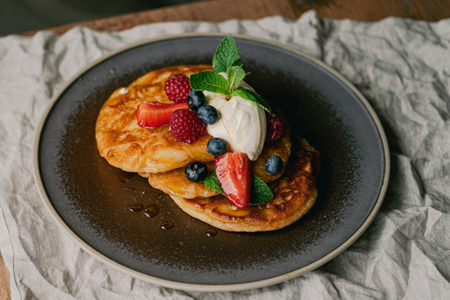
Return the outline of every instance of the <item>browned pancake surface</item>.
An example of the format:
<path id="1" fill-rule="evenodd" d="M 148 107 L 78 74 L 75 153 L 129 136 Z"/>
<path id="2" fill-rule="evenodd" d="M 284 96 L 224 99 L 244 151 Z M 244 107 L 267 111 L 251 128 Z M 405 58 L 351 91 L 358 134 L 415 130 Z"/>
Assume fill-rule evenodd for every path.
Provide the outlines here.
<path id="1" fill-rule="evenodd" d="M 320 157 L 319 153 L 309 146 L 306 140 L 301 140 L 302 148 L 295 152 L 292 156 L 285 173 L 279 180 L 273 182 L 269 185 L 274 195 L 273 199 L 264 205 L 250 206 L 244 209 L 238 209 L 222 195 L 206 198 L 187 199 L 174 196 L 171 196 L 180 208 L 190 215 L 218 228 L 229 231 L 244 231 L 248 232 L 277 230 L 291 224 L 296 221 L 306 213 L 313 205 L 317 197 L 316 180 L 320 167 Z"/>
<path id="2" fill-rule="evenodd" d="M 123 90 L 119 89 L 115 91 L 105 103 L 99 113 L 96 125 L 96 135 L 97 145 L 100 155 L 106 159 L 111 165 L 129 172 L 152 173 L 165 172 L 182 167 L 194 160 L 209 162 L 215 158 L 206 151 L 206 144 L 212 136 L 208 135 L 200 137 L 198 141 L 190 145 L 178 142 L 172 136 L 169 130 L 169 126 L 164 126 L 154 129 L 141 128 L 137 125 L 136 114 L 137 105 L 145 101 L 155 101 L 163 103 L 170 103 L 164 89 L 165 82 L 172 74 L 179 73 L 189 76 L 204 70 L 213 70 L 210 65 L 183 65 L 152 71 L 139 78 Z"/>

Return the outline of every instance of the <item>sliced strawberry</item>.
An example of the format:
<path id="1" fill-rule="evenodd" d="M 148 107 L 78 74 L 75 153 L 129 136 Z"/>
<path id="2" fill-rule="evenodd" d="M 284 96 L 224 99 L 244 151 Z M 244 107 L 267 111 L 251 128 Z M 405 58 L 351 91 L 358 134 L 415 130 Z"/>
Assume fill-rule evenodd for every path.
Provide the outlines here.
<path id="1" fill-rule="evenodd" d="M 147 128 L 156 128 L 170 123 L 171 116 L 174 111 L 178 109 L 189 109 L 188 105 L 187 103 L 167 104 L 151 101 L 153 102 L 142 102 L 137 108 L 136 114 L 137 122 L 140 127 Z"/>
<path id="2" fill-rule="evenodd" d="M 215 157 L 215 172 L 223 190 L 228 199 L 236 206 L 240 208 L 245 208 L 249 204 L 251 192 L 252 180 L 252 170 L 251 161 L 245 153 L 235 152 L 228 152 L 223 155 Z"/>

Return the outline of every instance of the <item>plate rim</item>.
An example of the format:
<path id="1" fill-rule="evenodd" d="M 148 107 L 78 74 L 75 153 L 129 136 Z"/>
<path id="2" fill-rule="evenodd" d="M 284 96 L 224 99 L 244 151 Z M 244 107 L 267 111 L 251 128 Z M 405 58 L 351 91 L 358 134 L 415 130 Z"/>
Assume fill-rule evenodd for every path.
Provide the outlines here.
<path id="1" fill-rule="evenodd" d="M 207 292 L 223 292 L 238 291 L 263 287 L 277 284 L 295 278 L 311 271 L 323 265 L 344 251 L 362 235 L 372 222 L 377 214 L 383 202 L 387 190 L 390 174 L 390 154 L 387 139 L 381 123 L 374 110 L 359 90 L 338 72 L 323 62 L 290 46 L 269 40 L 241 34 L 231 34 L 237 38 L 268 44 L 297 54 L 317 64 L 335 76 L 343 83 L 357 96 L 369 113 L 377 128 L 383 147 L 385 165 L 384 166 L 384 175 L 381 188 L 376 202 L 369 215 L 361 225 L 351 236 L 335 249 L 316 261 L 299 269 L 272 278 L 244 283 L 219 285 L 215 284 L 193 284 L 167 280 L 139 272 L 116 262 L 97 251 L 74 233 L 55 210 L 45 190 L 40 172 L 39 161 L 39 146 L 43 127 L 52 108 L 66 89 L 84 73 L 103 61 L 126 50 L 150 43 L 181 38 L 214 36 L 212 37 L 225 37 L 229 33 L 217 32 L 206 32 L 202 33 L 186 33 L 160 36 L 155 38 L 141 40 L 113 50 L 85 66 L 64 83 L 51 98 L 38 124 L 35 135 L 33 147 L 33 166 L 34 178 L 40 197 L 49 213 L 62 230 L 66 234 L 85 251 L 106 265 L 137 279 L 164 287 L 181 290 Z"/>

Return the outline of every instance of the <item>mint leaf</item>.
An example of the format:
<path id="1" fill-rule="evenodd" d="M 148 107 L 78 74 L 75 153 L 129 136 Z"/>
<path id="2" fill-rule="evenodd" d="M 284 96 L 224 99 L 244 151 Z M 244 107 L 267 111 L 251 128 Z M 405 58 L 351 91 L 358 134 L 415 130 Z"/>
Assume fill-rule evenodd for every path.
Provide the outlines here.
<path id="1" fill-rule="evenodd" d="M 190 84 L 193 90 L 199 91 L 203 91 L 205 90 L 210 92 L 223 94 L 228 96 L 228 89 L 227 80 L 219 74 L 212 71 L 204 71 L 191 75 L 189 79 L 190 80 Z"/>
<path id="2" fill-rule="evenodd" d="M 230 33 L 226 38 L 225 37 L 219 45 L 213 58 L 212 64 L 213 68 L 216 73 L 224 72 L 226 73 L 228 69 L 232 66 L 241 66 L 242 64 L 241 60 L 238 53 L 238 52 L 234 41 Z"/>
<path id="3" fill-rule="evenodd" d="M 200 91 L 207 91 L 226 95 L 228 100 L 232 96 L 239 96 L 242 98 L 256 103 L 266 110 L 267 112 L 271 113 L 271 109 L 257 93 L 237 86 L 244 78 L 249 73 L 245 73 L 242 67 L 242 63 L 237 50 L 234 40 L 230 34 L 222 40 L 217 49 L 212 62 L 214 71 L 204 71 L 190 76 L 190 84 L 193 90 Z M 224 71 L 227 75 L 227 79 L 224 79 L 219 73 Z"/>
<path id="4" fill-rule="evenodd" d="M 233 66 L 227 70 L 227 81 L 230 94 L 234 87 L 238 85 L 248 73 L 244 73 L 246 72 L 239 66 Z"/>
<path id="5" fill-rule="evenodd" d="M 267 112 L 271 113 L 271 109 L 269 105 L 263 100 L 261 96 L 254 92 L 250 90 L 246 89 L 242 87 L 238 87 L 238 88 L 230 94 L 233 96 L 237 96 L 241 97 L 245 99 L 256 103 L 266 110 Z"/>
<path id="6" fill-rule="evenodd" d="M 212 190 L 219 192 L 224 196 L 225 196 L 225 194 L 219 182 L 214 169 L 210 172 L 209 176 L 203 181 L 203 182 L 206 187 Z"/>
<path id="7" fill-rule="evenodd" d="M 271 190 L 267 185 L 265 182 L 255 175 L 254 174 L 253 179 L 252 188 L 250 201 L 249 205 L 259 205 L 264 204 L 268 202 L 274 198 L 273 194 Z"/>

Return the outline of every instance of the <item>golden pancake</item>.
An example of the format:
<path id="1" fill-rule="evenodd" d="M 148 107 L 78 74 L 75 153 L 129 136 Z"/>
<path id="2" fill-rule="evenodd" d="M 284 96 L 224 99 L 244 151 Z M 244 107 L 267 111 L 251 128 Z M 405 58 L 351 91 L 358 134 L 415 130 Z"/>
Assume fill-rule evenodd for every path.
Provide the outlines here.
<path id="1" fill-rule="evenodd" d="M 162 126 L 155 129 L 142 128 L 137 125 L 136 114 L 137 105 L 145 101 L 155 101 L 163 103 L 170 103 L 164 89 L 165 82 L 172 74 L 179 73 L 189 76 L 194 73 L 206 70 L 213 70 L 210 65 L 185 65 L 183 66 L 170 67 L 150 72 L 139 78 L 126 88 L 116 90 L 105 103 L 100 111 L 96 124 L 96 135 L 97 145 L 100 155 L 106 159 L 113 166 L 130 172 L 149 173 L 165 172 L 186 166 L 190 162 L 195 160 L 205 162 L 211 161 L 215 158 L 206 151 L 206 146 L 211 136 L 207 134 L 192 144 L 180 143 L 173 138 L 169 130 L 169 126 Z"/>
<path id="2" fill-rule="evenodd" d="M 277 108 L 276 114 L 279 118 L 282 125 L 282 136 L 274 142 L 265 144 L 263 150 L 257 160 L 253 164 L 253 174 L 256 175 L 266 183 L 272 182 L 279 178 L 284 174 L 288 160 L 291 154 L 291 141 L 290 136 L 291 130 L 291 126 L 287 119 L 281 111 Z M 272 175 L 266 172 L 265 165 L 267 159 L 272 156 L 277 156 L 281 158 L 283 162 L 283 167 L 281 171 L 276 175 Z"/>
<path id="3" fill-rule="evenodd" d="M 277 112 L 283 127 L 283 134 L 278 140 L 270 144 L 266 143 L 259 157 L 253 164 L 253 174 L 256 175 L 266 183 L 272 182 L 283 175 L 288 160 L 291 153 L 291 145 L 290 136 L 291 128 L 289 123 L 281 111 L 278 110 Z M 188 180 L 184 173 L 184 168 L 180 168 L 166 173 L 141 174 L 141 176 L 148 177 L 149 183 L 152 187 L 160 190 L 172 196 L 190 199 L 198 197 L 204 198 L 218 195 L 219 193 L 209 189 L 204 186 L 203 183 L 195 183 Z M 281 172 L 275 175 L 270 175 L 265 169 L 265 164 L 268 158 L 275 155 L 278 156 L 283 160 L 283 168 Z M 214 164 L 209 162 L 208 167 L 209 171 L 214 168 Z"/>
<path id="4" fill-rule="evenodd" d="M 218 195 L 219 193 L 208 188 L 202 183 L 195 183 L 188 180 L 185 175 L 185 167 L 163 173 L 159 173 L 139 174 L 144 177 L 148 177 L 149 183 L 153 188 L 158 189 L 170 195 L 185 198 L 195 198 L 197 197 L 206 198 Z M 205 163 L 210 171 L 214 168 L 214 161 Z"/>
<path id="5" fill-rule="evenodd" d="M 99 152 L 111 165 L 130 172 L 138 172 L 141 176 L 148 177 L 152 186 L 165 192 L 188 214 L 218 228 L 229 231 L 244 231 L 248 232 L 276 230 L 285 227 L 302 217 L 313 205 L 317 197 L 316 180 L 318 174 L 320 155 L 303 139 L 300 148 L 289 160 L 291 153 L 290 124 L 279 110 L 277 113 L 283 125 L 283 136 L 274 143 L 265 145 L 259 159 L 253 163 L 253 173 L 269 185 L 275 197 L 267 204 L 238 209 L 225 197 L 207 188 L 201 183 L 192 183 L 184 176 L 184 167 L 191 161 L 201 161 L 207 163 L 209 170 L 214 168 L 213 157 L 205 149 L 211 135 L 200 137 L 198 141 L 190 145 L 178 142 L 172 136 L 167 125 L 154 129 L 142 128 L 137 125 L 136 108 L 143 101 L 157 101 L 163 103 L 170 103 L 163 87 L 172 74 L 179 73 L 187 76 L 205 70 L 212 70 L 211 66 L 205 65 L 194 66 L 184 65 L 149 72 L 132 83 L 126 88 L 116 90 L 104 104 L 99 114 L 96 125 L 96 139 Z M 283 160 L 283 169 L 278 175 L 270 175 L 265 170 L 265 161 L 274 154 Z"/>
<path id="6" fill-rule="evenodd" d="M 228 231 L 246 232 L 267 231 L 280 229 L 289 225 L 301 218 L 313 205 L 317 197 L 316 180 L 320 167 L 320 154 L 310 146 L 306 140 L 301 139 L 301 149 L 295 152 L 292 156 L 289 162 L 285 173 L 280 179 L 269 184 L 274 196 L 272 200 L 263 205 L 251 206 L 241 209 L 236 208 L 227 198 L 221 195 L 205 198 L 187 199 L 171 195 L 171 197 L 181 209 L 190 215 L 220 229 Z"/>

